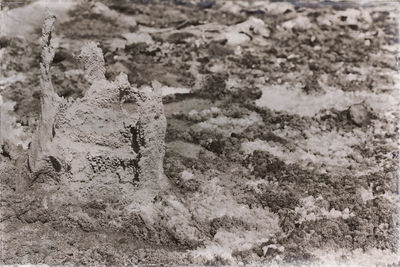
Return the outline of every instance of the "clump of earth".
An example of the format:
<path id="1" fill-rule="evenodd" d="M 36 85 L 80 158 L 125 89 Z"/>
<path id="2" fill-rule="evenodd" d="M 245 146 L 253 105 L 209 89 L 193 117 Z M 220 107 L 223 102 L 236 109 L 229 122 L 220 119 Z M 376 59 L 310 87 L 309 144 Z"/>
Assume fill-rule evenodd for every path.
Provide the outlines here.
<path id="1" fill-rule="evenodd" d="M 399 97 L 398 54 L 399 33 L 396 3 L 360 2 L 193 1 L 79 1 L 62 3 L 36 1 L 11 3 L 1 11 L 0 66 L 0 108 L 1 264 L 130 265 L 134 264 L 179 265 L 227 265 L 260 264 L 268 266 L 316 265 L 355 266 L 395 266 L 399 263 L 398 242 Z"/>

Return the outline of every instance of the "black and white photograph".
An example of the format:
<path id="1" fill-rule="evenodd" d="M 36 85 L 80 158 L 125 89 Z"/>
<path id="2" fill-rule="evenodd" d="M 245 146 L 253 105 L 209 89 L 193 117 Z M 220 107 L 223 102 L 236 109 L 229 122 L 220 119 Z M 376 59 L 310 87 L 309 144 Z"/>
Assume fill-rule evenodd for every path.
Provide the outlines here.
<path id="1" fill-rule="evenodd" d="M 0 266 L 151 266 L 392 267 L 400 266 L 399 213 L 400 1 L 370 0 L 0 0 Z"/>

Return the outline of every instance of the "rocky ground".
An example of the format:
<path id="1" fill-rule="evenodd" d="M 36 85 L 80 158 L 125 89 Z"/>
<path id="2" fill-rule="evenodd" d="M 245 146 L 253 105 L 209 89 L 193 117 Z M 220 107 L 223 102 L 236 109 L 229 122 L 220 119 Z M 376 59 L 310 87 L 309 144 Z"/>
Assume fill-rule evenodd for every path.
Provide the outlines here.
<path id="1" fill-rule="evenodd" d="M 398 236 L 399 90 L 398 61 L 399 23 L 396 17 L 399 6 L 394 2 L 366 2 L 184 1 L 82 1 L 64 3 L 36 1 L 2 4 L 0 98 L 1 259 L 2 264 L 138 265 L 147 264 L 167 265 L 178 264 L 219 265 L 232 264 L 262 264 L 268 266 L 317 265 L 352 266 L 395 266 L 399 263 Z M 42 121 L 41 46 L 39 38 L 47 6 L 58 17 L 51 36 L 55 49 L 51 70 L 52 84 L 60 102 L 51 148 L 57 150 L 57 157 L 50 161 L 54 170 L 38 175 L 28 163 L 36 130 Z M 104 56 L 105 72 L 93 79 L 82 60 L 81 50 L 90 41 L 98 42 Z M 151 170 L 145 171 L 143 158 L 164 156 L 162 174 L 163 185 L 156 192 L 148 191 L 141 181 L 154 176 Z M 158 113 L 157 104 L 139 92 L 156 90 L 162 97 L 164 113 L 156 117 L 155 132 L 166 116 L 166 129 L 153 138 L 146 125 L 147 114 Z M 110 104 L 119 93 L 128 91 L 145 104 L 120 109 Z M 165 135 L 165 151 L 156 146 L 157 154 L 138 153 L 138 147 L 146 146 Z M 120 122 L 128 120 L 141 121 L 146 142 L 131 128 L 126 133 Z M 92 104 L 100 95 L 107 104 Z M 109 130 L 120 132 L 122 137 L 107 135 Z M 129 102 L 120 94 L 118 104 Z M 139 168 L 144 172 L 136 176 L 134 171 Z M 104 120 L 105 128 L 96 123 Z M 151 195 L 150 202 L 141 199 Z"/>

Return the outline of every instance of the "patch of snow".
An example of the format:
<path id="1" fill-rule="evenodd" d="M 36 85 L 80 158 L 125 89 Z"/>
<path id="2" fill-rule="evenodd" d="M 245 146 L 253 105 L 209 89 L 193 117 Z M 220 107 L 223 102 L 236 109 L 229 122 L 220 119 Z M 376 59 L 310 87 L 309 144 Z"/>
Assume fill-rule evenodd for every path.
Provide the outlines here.
<path id="1" fill-rule="evenodd" d="M 271 245 L 265 246 L 261 249 L 263 249 L 264 256 L 267 253 L 270 248 L 277 250 L 281 252 L 282 252 L 286 249 L 282 246 L 274 244 L 269 244 Z"/>
<path id="2" fill-rule="evenodd" d="M 243 33 L 238 32 L 235 30 L 231 30 L 225 33 L 225 37 L 227 40 L 227 44 L 230 45 L 234 46 L 242 44 L 251 40 L 250 37 Z"/>
<path id="3" fill-rule="evenodd" d="M 288 164 L 296 163 L 305 168 L 313 168 L 318 167 L 318 171 L 322 173 L 335 170 L 339 168 L 343 170 L 351 165 L 358 176 L 385 169 L 385 160 L 377 163 L 374 156 L 366 157 L 361 155 L 356 147 L 365 145 L 365 141 L 369 139 L 371 144 L 379 140 L 379 135 L 383 135 L 387 132 L 395 132 L 394 125 L 390 127 L 386 124 L 377 120 L 373 120 L 370 127 L 365 131 L 356 128 L 349 132 L 345 132 L 340 130 L 333 130 L 328 133 L 324 127 L 319 128 L 312 126 L 304 130 L 301 130 L 286 126 L 282 129 L 277 129 L 273 131 L 274 134 L 287 140 L 297 140 L 288 146 L 272 141 L 266 141 L 258 139 L 242 143 L 241 148 L 245 155 L 251 155 L 255 150 L 268 152 Z M 381 152 L 380 156 L 384 158 L 392 158 L 391 153 L 397 149 L 397 143 L 388 138 L 387 151 Z"/>
<path id="4" fill-rule="evenodd" d="M 240 56 L 242 54 L 242 50 L 241 46 L 237 46 L 234 51 L 234 54 L 238 56 Z"/>
<path id="5" fill-rule="evenodd" d="M 202 121 L 207 120 L 219 114 L 220 114 L 221 110 L 217 107 L 211 107 L 211 108 L 198 111 L 194 109 L 189 112 L 188 114 L 189 118 L 195 121 Z"/>
<path id="6" fill-rule="evenodd" d="M 381 48 L 382 49 L 392 53 L 398 52 L 399 50 L 399 49 L 398 45 L 382 45 Z"/>
<path id="7" fill-rule="evenodd" d="M 184 170 L 181 174 L 181 178 L 186 181 L 191 180 L 194 176 L 194 174 L 186 170 Z"/>
<path id="8" fill-rule="evenodd" d="M 237 31 L 242 32 L 251 33 L 262 36 L 263 37 L 269 37 L 270 33 L 265 24 L 263 20 L 254 17 L 250 17 L 249 19 L 244 22 L 241 23 L 234 26 L 233 26 Z"/>
<path id="9" fill-rule="evenodd" d="M 164 96 L 176 94 L 186 94 L 190 93 L 190 89 L 188 88 L 171 87 L 167 86 L 162 86 L 161 88 L 162 96 Z"/>
<path id="10" fill-rule="evenodd" d="M 116 50 L 125 48 L 126 43 L 127 45 L 127 40 L 123 38 L 114 38 L 108 41 L 109 42 L 110 50 L 112 51 L 116 51 Z M 114 57 L 116 57 L 115 55 Z"/>
<path id="11" fill-rule="evenodd" d="M 163 214 L 166 218 L 166 226 L 175 236 L 179 240 L 198 241 L 203 239 L 202 235 L 196 227 L 192 225 L 192 215 L 185 205 L 174 196 L 170 195 L 166 201 L 166 206 L 161 208 Z"/>
<path id="12" fill-rule="evenodd" d="M 229 77 L 229 78 L 226 82 L 226 87 L 229 91 L 230 90 L 234 88 L 238 88 L 240 85 L 240 80 L 237 78 Z M 238 47 L 240 47 L 239 45 Z"/>
<path id="13" fill-rule="evenodd" d="M 361 9 L 348 8 L 348 9 L 341 11 L 335 12 L 335 14 L 326 14 L 325 16 L 321 16 L 317 18 L 318 23 L 324 25 L 341 25 L 345 26 L 352 25 L 356 25 L 364 29 L 368 28 L 372 22 L 372 18 L 369 12 L 365 10 Z"/>
<path id="14" fill-rule="evenodd" d="M 244 22 L 228 27 L 225 31 L 224 36 L 227 40 L 228 45 L 236 46 L 241 44 L 252 40 L 262 45 L 262 38 L 266 38 L 270 36 L 270 32 L 263 21 L 260 19 L 251 17 Z"/>
<path id="15" fill-rule="evenodd" d="M 400 199 L 399 195 L 387 191 L 383 194 L 378 194 L 374 195 L 372 190 L 372 186 L 371 186 L 367 188 L 369 189 L 368 190 L 362 187 L 358 189 L 357 190 L 357 191 L 360 195 L 364 203 L 365 203 L 370 200 L 372 200 L 379 197 L 382 197 L 386 199 L 392 203 L 399 203 Z"/>
<path id="16" fill-rule="evenodd" d="M 0 146 L 6 141 L 16 146 L 20 145 L 27 150 L 30 139 L 24 131 L 24 127 L 19 123 L 17 123 L 16 118 L 12 113 L 14 110 L 15 102 L 8 101 L 4 101 L 2 96 L 0 94 Z"/>
<path id="17" fill-rule="evenodd" d="M 140 213 L 141 217 L 147 225 L 153 225 L 156 220 L 158 215 L 157 210 L 152 204 L 148 204 L 144 205 L 140 205 L 139 210 L 140 208 Z"/>
<path id="18" fill-rule="evenodd" d="M 212 115 L 220 113 L 220 109 L 217 107 L 212 107 L 209 109 L 205 109 L 199 112 L 196 110 L 192 110 L 189 112 L 189 116 L 199 115 L 203 117 L 210 115 Z"/>
<path id="19" fill-rule="evenodd" d="M 243 131 L 250 126 L 262 120 L 261 119 L 260 115 L 254 112 L 251 113 L 251 114 L 242 118 L 232 118 L 222 115 L 216 116 L 218 117 L 208 119 L 207 121 L 201 122 L 195 125 L 194 124 L 194 128 L 198 128 L 201 130 L 212 130 L 227 134 L 228 135 L 234 132 L 239 133 Z"/>
<path id="20" fill-rule="evenodd" d="M 349 267 L 379 266 L 396 265 L 400 260 L 400 253 L 394 253 L 389 250 L 381 250 L 376 248 L 372 248 L 364 252 L 360 248 L 353 251 L 349 251 L 345 249 L 341 249 L 334 251 L 328 249 L 320 250 L 316 250 L 312 251 L 312 254 L 317 257 L 320 261 L 317 266 L 326 266 Z"/>
<path id="21" fill-rule="evenodd" d="M 313 25 L 308 17 L 307 17 L 303 15 L 299 15 L 295 18 L 287 21 L 282 24 L 282 27 L 286 29 L 310 29 Z"/>
<path id="22" fill-rule="evenodd" d="M 333 166 L 346 166 L 350 163 L 346 157 L 354 150 L 350 147 L 358 143 L 358 139 L 349 134 L 346 136 L 342 136 L 335 132 L 329 132 L 321 135 L 309 136 L 309 138 L 305 140 L 300 140 L 295 151 L 291 151 L 282 145 L 282 144 L 271 141 L 267 141 L 257 140 L 243 143 L 241 147 L 245 154 L 252 154 L 255 150 L 268 152 L 289 164 L 298 163 L 306 165 L 310 162 L 315 163 L 322 163 Z"/>
<path id="23" fill-rule="evenodd" d="M 92 9 L 93 13 L 97 14 L 101 14 L 101 15 L 111 19 L 116 20 L 120 23 L 123 23 L 129 25 L 133 27 L 137 25 L 136 21 L 133 17 L 122 14 L 116 11 L 111 9 L 104 4 L 100 2 L 96 2 L 95 4 L 94 2 Z"/>
<path id="24" fill-rule="evenodd" d="M 271 147 L 268 144 L 268 142 L 258 139 L 254 141 L 251 141 L 242 143 L 241 148 L 243 152 L 247 155 L 253 154 L 255 150 L 256 151 L 264 151 L 268 152 L 269 151 Z"/>
<path id="25" fill-rule="evenodd" d="M 262 91 L 262 95 L 260 99 L 256 100 L 256 105 L 260 107 L 265 107 L 277 111 L 283 111 L 292 114 L 297 114 L 301 116 L 313 116 L 319 113 L 321 110 L 333 108 L 340 111 L 346 109 L 352 105 L 366 101 L 364 102 L 376 111 L 382 113 L 388 111 L 388 106 L 394 108 L 398 102 L 393 94 L 383 93 L 378 94 L 365 91 L 346 92 L 329 86 L 324 86 L 325 93 L 316 95 L 309 95 L 303 92 L 299 86 L 294 86 L 292 87 L 286 83 L 282 85 L 261 86 Z"/>
<path id="26" fill-rule="evenodd" d="M 345 78 L 346 80 L 351 82 L 352 81 L 358 81 L 362 79 L 362 77 L 358 75 L 351 73 L 346 75 L 345 74 Z"/>
<path id="27" fill-rule="evenodd" d="M 222 11 L 233 13 L 240 13 L 243 7 L 239 5 L 238 4 L 236 1 L 224 1 L 223 5 L 220 8 L 221 12 Z"/>
<path id="28" fill-rule="evenodd" d="M 17 82 L 21 82 L 25 81 L 26 77 L 23 73 L 18 73 L 14 75 L 9 77 L 2 77 L 0 81 L 0 91 L 5 89 L 8 86 Z"/>
<path id="29" fill-rule="evenodd" d="M 261 1 L 257 1 L 252 5 L 260 5 L 264 6 L 266 10 L 270 13 L 278 15 L 279 14 L 283 14 L 286 12 L 293 12 L 295 11 L 294 7 L 291 3 L 285 2 L 271 2 Z"/>
<path id="30" fill-rule="evenodd" d="M 346 208 L 342 211 L 340 211 L 333 209 L 329 211 L 322 207 L 316 205 L 316 201 L 322 201 L 323 199 L 320 195 L 316 200 L 313 196 L 309 196 L 300 200 L 301 205 L 295 208 L 295 212 L 296 212 L 300 215 L 300 219 L 296 222 L 301 223 L 305 221 L 311 221 L 318 220 L 323 218 L 332 219 L 340 218 L 347 219 L 351 217 L 355 216 L 355 214 L 350 212 L 348 208 Z"/>
<path id="31" fill-rule="evenodd" d="M 260 244 L 269 240 L 271 236 L 260 232 L 256 230 L 250 231 L 238 231 L 233 233 L 222 230 L 219 230 L 215 235 L 212 242 L 206 242 L 206 247 L 198 249 L 194 253 L 195 256 L 201 256 L 208 260 L 214 259 L 217 255 L 218 256 L 226 260 L 234 261 L 234 258 L 232 256 L 232 252 L 237 251 L 242 251 L 249 250 L 255 245 Z"/>
<path id="32" fill-rule="evenodd" d="M 127 43 L 128 45 L 138 43 L 145 43 L 149 45 L 153 44 L 154 42 L 152 38 L 148 33 L 143 32 L 141 33 L 124 33 L 120 34 L 127 40 Z"/>
<path id="33" fill-rule="evenodd" d="M 214 73 L 222 72 L 225 71 L 226 68 L 225 67 L 224 63 L 217 63 L 215 64 L 209 68 L 210 71 Z"/>
<path id="34" fill-rule="evenodd" d="M 270 212 L 268 209 L 258 207 L 250 209 L 249 205 L 240 204 L 236 202 L 230 192 L 226 189 L 218 184 L 220 179 L 214 178 L 208 184 L 204 184 L 193 196 L 190 200 L 189 208 L 194 217 L 201 221 L 207 222 L 215 218 L 226 216 L 236 218 L 250 225 L 250 229 L 244 230 L 239 228 L 228 231 L 225 229 L 219 229 L 213 239 L 205 242 L 205 247 L 196 250 L 191 253 L 195 257 L 200 257 L 208 259 L 212 259 L 218 256 L 228 260 L 233 260 L 232 252 L 237 251 L 241 251 L 252 248 L 254 245 L 258 245 L 269 240 L 275 234 L 280 231 L 278 215 Z"/>
<path id="35" fill-rule="evenodd" d="M 254 189 L 255 191 L 255 192 L 259 193 L 261 192 L 259 188 L 258 189 L 258 185 L 262 184 L 267 185 L 269 184 L 269 182 L 265 180 L 251 180 L 247 182 L 246 181 L 246 185 L 248 185 Z"/>
<path id="36" fill-rule="evenodd" d="M 385 193 L 381 195 L 377 195 L 376 197 L 382 196 L 382 197 L 386 199 L 392 203 L 397 203 L 397 206 L 400 202 L 400 195 L 398 194 L 396 194 L 389 192 L 386 191 Z"/>
<path id="37" fill-rule="evenodd" d="M 373 194 L 371 186 L 370 188 L 369 186 L 368 190 L 362 187 L 357 190 L 361 197 L 363 202 L 365 203 L 369 200 L 371 200 L 375 198 Z"/>

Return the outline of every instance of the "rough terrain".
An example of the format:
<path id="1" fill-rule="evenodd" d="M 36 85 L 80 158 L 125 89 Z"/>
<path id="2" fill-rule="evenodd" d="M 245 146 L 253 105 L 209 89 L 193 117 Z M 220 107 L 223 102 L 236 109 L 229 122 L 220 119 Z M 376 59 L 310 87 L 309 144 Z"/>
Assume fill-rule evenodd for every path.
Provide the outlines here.
<path id="1" fill-rule="evenodd" d="M 73 1 L 63 4 L 39 1 L 23 4 L 10 4 L 1 11 L 2 24 L 0 42 L 0 108 L 1 264 L 62 264 L 77 265 L 186 264 L 213 265 L 262 264 L 268 266 L 316 265 L 353 266 L 397 266 L 399 262 L 398 246 L 399 82 L 398 68 L 399 48 L 399 6 L 394 2 L 360 2 L 176 1 Z M 58 19 L 42 28 L 47 6 Z"/>

